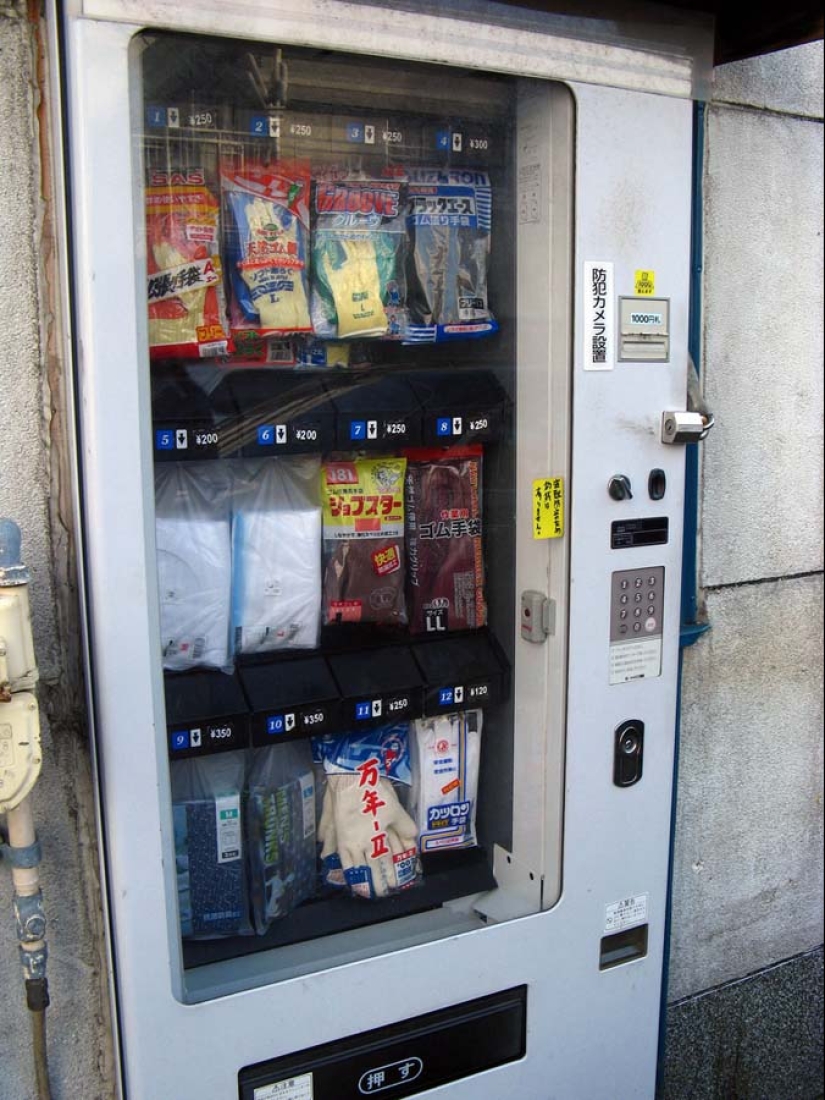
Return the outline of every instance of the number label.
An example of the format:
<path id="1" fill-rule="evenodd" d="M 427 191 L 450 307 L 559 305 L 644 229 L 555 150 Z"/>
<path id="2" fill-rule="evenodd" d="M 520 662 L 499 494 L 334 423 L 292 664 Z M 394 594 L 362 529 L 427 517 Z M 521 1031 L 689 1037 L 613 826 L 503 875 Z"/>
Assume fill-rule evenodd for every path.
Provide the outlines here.
<path id="1" fill-rule="evenodd" d="M 409 700 L 405 697 L 389 701 L 387 708 L 388 712 L 395 713 L 405 710 L 409 707 Z"/>
<path id="2" fill-rule="evenodd" d="M 382 138 L 385 143 L 392 144 L 399 144 L 403 142 L 403 135 L 401 131 L 388 129 L 383 131 Z"/>
<path id="3" fill-rule="evenodd" d="M 477 685 L 470 688 L 469 692 L 470 698 L 480 698 L 488 696 L 488 685 Z"/>
<path id="4" fill-rule="evenodd" d="M 220 727 L 210 727 L 210 737 L 214 740 L 224 740 L 232 737 L 232 728 L 228 726 L 224 726 Z"/>
<path id="5" fill-rule="evenodd" d="M 213 126 L 214 122 L 213 116 L 211 112 L 201 112 L 189 115 L 188 122 L 189 126 L 195 128 L 207 128 Z"/>
<path id="6" fill-rule="evenodd" d="M 478 431 L 485 430 L 489 427 L 488 418 L 484 417 L 470 420 L 469 427 L 471 431 Z"/>
<path id="7" fill-rule="evenodd" d="M 489 141 L 485 138 L 471 138 L 469 141 L 469 147 L 471 150 L 486 151 L 489 149 Z"/>
<path id="8" fill-rule="evenodd" d="M 390 435 L 405 435 L 407 431 L 407 424 L 403 422 L 387 422 L 385 425 L 385 434 Z"/>
<path id="9" fill-rule="evenodd" d="M 214 432 L 195 432 L 195 443 L 199 446 L 207 446 L 217 444 L 218 440 L 218 433 Z"/>
<path id="10" fill-rule="evenodd" d="M 295 437 L 297 441 L 310 442 L 315 442 L 318 438 L 318 433 L 317 429 L 301 428 L 295 429 Z"/>
<path id="11" fill-rule="evenodd" d="M 302 724 L 307 727 L 312 727 L 323 723 L 325 719 L 325 715 L 322 710 L 302 715 Z"/>
<path id="12" fill-rule="evenodd" d="M 310 137 L 312 134 L 312 128 L 311 124 L 305 123 L 292 123 L 290 126 L 290 134 L 297 137 Z"/>

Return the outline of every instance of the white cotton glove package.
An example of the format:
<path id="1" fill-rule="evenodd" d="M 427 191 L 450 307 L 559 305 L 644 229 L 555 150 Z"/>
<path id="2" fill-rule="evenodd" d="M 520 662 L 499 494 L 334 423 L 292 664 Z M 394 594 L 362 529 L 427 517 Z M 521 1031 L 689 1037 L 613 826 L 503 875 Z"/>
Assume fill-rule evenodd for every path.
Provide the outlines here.
<path id="1" fill-rule="evenodd" d="M 170 463 L 156 468 L 156 556 L 158 572 L 163 668 L 178 671 L 198 667 L 231 668 L 229 640 L 231 553 L 228 478 L 218 467 L 210 463 Z"/>
<path id="2" fill-rule="evenodd" d="M 321 603 L 321 511 L 318 491 L 320 460 L 312 457 L 273 458 L 236 465 L 234 473 L 234 511 L 232 525 L 233 570 L 232 589 L 232 628 L 235 653 L 257 653 L 286 648 L 315 648 L 319 642 Z"/>
<path id="3" fill-rule="evenodd" d="M 478 709 L 418 720 L 412 724 L 413 812 L 417 826 L 421 854 L 451 848 L 468 848 L 477 846 L 475 825 L 482 722 L 482 712 Z"/>
<path id="4" fill-rule="evenodd" d="M 369 898 L 380 898 L 396 892 L 411 884 L 416 876 L 416 824 L 400 804 L 391 780 L 378 774 L 370 784 L 359 774 L 328 774 L 325 798 L 330 804 L 322 813 L 322 834 L 322 859 L 329 855 L 333 846 L 337 851 L 345 883 L 353 894 Z"/>

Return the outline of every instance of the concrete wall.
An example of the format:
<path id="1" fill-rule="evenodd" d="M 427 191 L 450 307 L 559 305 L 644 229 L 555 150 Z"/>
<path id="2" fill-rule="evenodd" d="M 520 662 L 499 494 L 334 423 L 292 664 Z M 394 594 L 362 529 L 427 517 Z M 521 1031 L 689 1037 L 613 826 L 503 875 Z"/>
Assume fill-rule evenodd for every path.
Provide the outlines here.
<path id="1" fill-rule="evenodd" d="M 65 419 L 60 366 L 54 351 L 56 328 L 48 289 L 53 282 L 51 225 L 46 217 L 49 183 L 48 147 L 39 123 L 37 24 L 28 20 L 24 4 L 0 0 L 0 409 L 0 515 L 14 519 L 22 530 L 24 559 L 30 570 L 33 629 L 41 680 L 38 690 L 44 751 L 42 776 L 33 795 L 36 826 L 44 854 L 41 872 L 49 951 L 48 974 L 52 1003 L 46 1015 L 54 1100 L 101 1100 L 112 1095 L 112 1071 L 105 969 L 100 950 L 100 903 L 94 842 L 93 807 L 80 671 L 70 503 L 67 499 Z M 0 1096 L 5 1100 L 30 1100 L 37 1095 L 32 1060 L 29 1015 L 18 957 L 8 867 L 0 863 Z"/>
<path id="2" fill-rule="evenodd" d="M 702 366 L 707 400 L 718 422 L 704 446 L 701 515 L 700 583 L 712 631 L 685 653 L 670 986 L 671 1000 L 747 975 L 823 943 L 822 713 L 823 425 L 823 51 L 821 42 L 717 69 L 713 103 L 708 107 L 705 176 L 704 352 Z"/>

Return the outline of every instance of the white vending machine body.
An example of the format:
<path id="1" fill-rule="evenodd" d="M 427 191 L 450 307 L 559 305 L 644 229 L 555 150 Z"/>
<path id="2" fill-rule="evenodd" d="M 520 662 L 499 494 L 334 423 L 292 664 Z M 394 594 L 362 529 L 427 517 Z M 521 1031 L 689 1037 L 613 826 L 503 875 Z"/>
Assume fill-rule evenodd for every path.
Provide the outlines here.
<path id="1" fill-rule="evenodd" d="M 677 689 L 684 450 L 661 443 L 662 412 L 686 408 L 692 121 L 690 65 L 655 51 L 555 37 L 543 30 L 358 4 L 139 5 L 119 0 L 93 0 L 72 7 L 63 22 L 79 451 L 77 468 L 84 543 L 94 741 L 123 1095 L 134 1097 L 342 1100 L 361 1095 L 406 1096 L 425 1091 L 452 1099 L 653 1097 L 664 955 Z M 164 369 L 150 358 L 147 316 L 146 169 L 159 136 L 148 129 L 147 110 L 163 106 L 161 145 L 177 125 L 156 51 L 168 48 L 170 88 L 176 78 L 174 55 L 210 47 L 217 102 L 229 93 L 218 63 L 224 43 L 237 56 L 275 57 L 289 72 L 287 103 L 260 104 L 265 121 L 323 113 L 344 128 L 383 116 L 377 139 L 385 153 L 410 119 L 439 142 L 438 117 L 457 158 L 465 140 L 499 142 L 490 252 L 490 293 L 498 334 L 449 347 L 370 351 L 370 378 L 395 372 L 415 388 L 432 370 L 469 380 L 466 400 L 420 406 L 463 438 L 479 369 L 488 370 L 505 393 L 506 425 L 485 453 L 485 583 L 495 656 L 501 663 L 497 705 L 484 709 L 482 676 L 445 677 L 444 714 L 475 701 L 484 717 L 477 810 L 485 868 L 463 888 L 380 900 L 346 899 L 355 916 L 313 925 L 291 913 L 288 936 L 188 942 L 184 926 L 175 831 L 175 731 L 160 639 L 164 597 L 158 571 L 160 450 L 191 445 L 184 418 L 158 421 L 156 388 Z M 339 708 L 356 698 L 341 678 L 348 647 L 322 644 L 319 654 L 335 671 Z M 413 638 L 425 715 L 440 713 L 438 672 L 429 679 Z M 187 379 L 238 367 L 230 357 L 186 367 Z M 276 729 L 273 712 L 250 705 L 253 722 Z M 284 662 L 266 668 L 279 684 L 299 667 Z M 346 405 L 334 394 L 334 426 L 340 430 Z M 198 757 L 188 724 L 183 756 Z M 368 647 L 359 668 L 379 659 Z M 305 120 L 292 137 L 308 139 Z"/>

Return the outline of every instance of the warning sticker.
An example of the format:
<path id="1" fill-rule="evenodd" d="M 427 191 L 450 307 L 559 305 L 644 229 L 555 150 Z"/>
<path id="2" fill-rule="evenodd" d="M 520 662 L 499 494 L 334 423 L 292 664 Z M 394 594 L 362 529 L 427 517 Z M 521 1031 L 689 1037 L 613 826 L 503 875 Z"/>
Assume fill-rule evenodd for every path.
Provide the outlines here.
<path id="1" fill-rule="evenodd" d="M 585 371 L 608 371 L 613 369 L 615 361 L 614 288 L 613 262 L 589 262 L 584 263 L 583 298 L 584 335 L 583 364 Z"/>
<path id="2" fill-rule="evenodd" d="M 604 930 L 605 934 L 615 933 L 648 922 L 648 894 L 629 897 L 605 906 L 605 921 Z"/>
<path id="3" fill-rule="evenodd" d="M 313 1100 L 313 1075 L 310 1073 L 255 1088 L 253 1094 L 253 1100 Z"/>
<path id="4" fill-rule="evenodd" d="M 538 540 L 543 539 L 560 538 L 564 532 L 564 486 L 563 477 L 538 479 L 533 481 L 532 498 L 533 538 Z"/>
<path id="5" fill-rule="evenodd" d="M 661 676 L 662 658 L 662 639 L 660 635 L 656 637 L 610 644 L 610 674 L 609 683 L 613 685 L 641 679 Z"/>
<path id="6" fill-rule="evenodd" d="M 653 296 L 655 293 L 655 271 L 649 270 L 636 270 L 634 276 L 634 293 L 638 296 Z"/>

